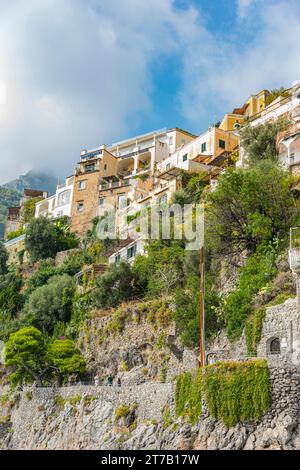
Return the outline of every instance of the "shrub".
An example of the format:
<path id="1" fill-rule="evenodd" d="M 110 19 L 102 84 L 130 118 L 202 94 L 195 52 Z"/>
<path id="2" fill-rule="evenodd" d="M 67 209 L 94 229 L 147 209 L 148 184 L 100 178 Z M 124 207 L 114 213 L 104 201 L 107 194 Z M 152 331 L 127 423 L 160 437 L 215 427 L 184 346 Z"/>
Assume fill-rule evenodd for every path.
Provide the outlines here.
<path id="1" fill-rule="evenodd" d="M 111 265 L 105 274 L 98 278 L 96 283 L 97 285 L 93 296 L 96 306 L 103 307 L 115 307 L 124 301 L 134 298 L 135 291 L 134 287 L 132 270 L 129 264 L 122 262 L 117 265 Z"/>
<path id="2" fill-rule="evenodd" d="M 22 279 L 18 274 L 14 273 L 8 273 L 8 274 L 0 276 L 0 311 L 8 312 L 11 316 L 15 316 L 22 307 L 23 303 L 23 297 L 21 293 L 22 283 Z"/>
<path id="3" fill-rule="evenodd" d="M 225 302 L 224 310 L 226 322 L 226 326 L 228 337 L 232 340 L 237 339 L 242 333 L 246 320 L 253 310 L 253 300 L 258 291 L 267 285 L 270 280 L 274 277 L 277 271 L 275 264 L 275 254 L 271 252 L 263 253 L 259 253 L 259 252 L 249 257 L 244 268 L 240 270 L 241 274 L 237 285 L 234 291 L 229 294 Z"/>
<path id="4" fill-rule="evenodd" d="M 29 324 L 35 326 L 40 329 L 52 334 L 56 323 L 60 321 L 65 323 L 69 321 L 71 316 L 72 302 L 74 296 L 75 288 L 73 279 L 66 275 L 61 276 L 55 276 L 50 279 L 47 284 L 36 289 L 30 296 L 26 302 L 20 318 L 23 324 Z"/>
<path id="5" fill-rule="evenodd" d="M 257 422 L 269 408 L 271 404 L 271 385 L 268 366 L 265 360 L 253 360 L 244 363 L 236 362 L 227 362 L 214 364 L 206 367 L 203 373 L 203 395 L 212 417 L 221 419 L 226 427 L 233 427 L 239 422 Z"/>
<path id="6" fill-rule="evenodd" d="M 79 350 L 75 348 L 74 343 L 70 340 L 55 340 L 49 347 L 47 352 L 47 356 L 50 363 L 54 365 L 58 370 L 61 377 L 64 378 L 72 374 L 81 374 L 85 372 L 86 368 L 86 363 L 84 359 Z"/>
<path id="7" fill-rule="evenodd" d="M 289 173 L 269 161 L 262 161 L 253 167 L 245 169 L 241 168 L 232 168 L 219 177 L 217 189 L 207 196 L 206 230 L 207 244 L 211 246 L 214 252 L 222 255 L 239 254 L 245 251 L 252 253 L 261 245 L 267 245 L 284 236 L 289 228 L 296 213 L 296 207 L 295 200 L 290 190 L 293 181 Z"/>
<path id="8" fill-rule="evenodd" d="M 121 419 L 122 418 L 126 418 L 130 413 L 130 409 L 127 405 L 123 404 L 122 404 L 116 408 L 115 413 L 115 418 L 117 421 Z"/>
<path id="9" fill-rule="evenodd" d="M 9 256 L 4 244 L 0 241 L 0 275 L 3 275 L 7 273 L 7 263 Z"/>

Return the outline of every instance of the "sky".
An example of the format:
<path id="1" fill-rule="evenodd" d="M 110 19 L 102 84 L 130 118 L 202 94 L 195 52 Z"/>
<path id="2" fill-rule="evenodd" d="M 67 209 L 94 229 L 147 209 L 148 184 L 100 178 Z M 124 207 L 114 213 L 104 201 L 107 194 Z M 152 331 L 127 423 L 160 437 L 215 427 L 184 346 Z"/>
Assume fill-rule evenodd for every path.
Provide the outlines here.
<path id="1" fill-rule="evenodd" d="M 48 169 L 62 178 L 72 173 L 81 151 L 127 138 L 138 134 L 165 127 L 181 127 L 198 135 L 214 122 L 221 120 L 224 114 L 243 104 L 249 96 L 265 88 L 288 87 L 300 78 L 300 0 L 9 0 L 0 0 L 0 184 L 32 169 Z"/>

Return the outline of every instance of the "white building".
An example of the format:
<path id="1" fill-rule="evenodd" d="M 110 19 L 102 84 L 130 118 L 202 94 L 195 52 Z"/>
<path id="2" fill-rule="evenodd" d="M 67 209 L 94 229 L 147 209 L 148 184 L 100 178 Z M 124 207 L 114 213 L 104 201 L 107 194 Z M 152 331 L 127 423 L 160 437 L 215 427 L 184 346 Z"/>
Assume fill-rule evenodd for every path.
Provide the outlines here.
<path id="1" fill-rule="evenodd" d="M 71 217 L 71 211 L 72 201 L 74 182 L 74 177 L 72 176 L 66 179 L 65 183 L 57 185 L 56 193 L 48 198 L 41 201 L 36 204 L 35 217 L 43 216 L 47 216 L 51 218 L 58 218 L 64 216 Z"/>

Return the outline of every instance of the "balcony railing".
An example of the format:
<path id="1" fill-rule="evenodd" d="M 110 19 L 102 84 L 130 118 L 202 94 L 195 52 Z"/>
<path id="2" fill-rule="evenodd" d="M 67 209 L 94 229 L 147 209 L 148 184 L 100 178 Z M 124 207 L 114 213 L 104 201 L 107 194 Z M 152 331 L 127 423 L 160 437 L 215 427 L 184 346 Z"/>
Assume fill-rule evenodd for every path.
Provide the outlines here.
<path id="1" fill-rule="evenodd" d="M 294 124 L 290 126 L 286 129 L 278 133 L 277 140 L 277 148 L 283 140 L 293 136 L 294 135 L 298 133 L 300 133 L 300 122 L 295 122 Z"/>

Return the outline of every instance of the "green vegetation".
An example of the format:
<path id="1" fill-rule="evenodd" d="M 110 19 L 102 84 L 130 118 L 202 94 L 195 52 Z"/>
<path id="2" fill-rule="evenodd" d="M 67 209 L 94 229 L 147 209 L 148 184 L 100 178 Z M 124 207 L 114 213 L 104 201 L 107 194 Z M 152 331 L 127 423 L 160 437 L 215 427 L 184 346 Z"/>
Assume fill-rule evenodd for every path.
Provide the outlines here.
<path id="1" fill-rule="evenodd" d="M 240 130 L 241 143 L 246 152 L 248 161 L 252 165 L 254 165 L 260 161 L 268 159 L 276 162 L 278 158 L 276 146 L 276 141 L 277 135 L 283 125 L 282 121 L 278 121 L 275 123 L 267 123 L 262 125 L 251 127 L 253 126 L 247 126 Z"/>
<path id="2" fill-rule="evenodd" d="M 9 255 L 3 243 L 1 241 L 0 243 L 0 275 L 3 275 L 7 273 L 7 263 Z"/>
<path id="3" fill-rule="evenodd" d="M 39 217 L 39 218 L 31 220 L 26 230 L 25 247 L 30 255 L 31 260 L 34 262 L 40 259 L 50 258 L 54 258 L 57 252 L 75 248 L 78 246 L 78 241 L 75 235 L 69 231 L 68 219 L 64 218 L 58 220 L 54 223 L 45 217 Z"/>
<path id="4" fill-rule="evenodd" d="M 122 404 L 118 406 L 115 411 L 115 417 L 116 421 L 120 420 L 122 418 L 126 418 L 130 413 L 130 409 L 127 405 L 123 404 Z"/>
<path id="5" fill-rule="evenodd" d="M 202 379 L 202 371 L 200 371 L 194 376 L 188 372 L 185 373 L 178 377 L 176 385 L 175 398 L 175 410 L 177 417 L 184 416 L 188 418 L 192 424 L 196 423 L 202 412 L 202 397 L 201 393 Z"/>
<path id="6" fill-rule="evenodd" d="M 241 275 L 234 291 L 228 295 L 225 302 L 224 311 L 228 337 L 232 340 L 237 339 L 241 335 L 247 319 L 253 311 L 253 300 L 255 295 L 273 279 L 277 271 L 275 264 L 275 255 L 272 251 L 262 252 L 258 252 L 249 257 L 244 267 L 240 269 Z"/>
<path id="7" fill-rule="evenodd" d="M 269 374 L 269 370 L 266 361 L 260 360 L 253 360 L 244 363 L 238 362 L 220 362 L 206 367 L 200 370 L 194 375 L 190 373 L 185 373 L 178 377 L 176 387 L 175 397 L 176 415 L 188 417 L 192 424 L 196 423 L 202 411 L 202 397 L 208 406 L 211 416 L 216 419 L 221 419 L 228 428 L 233 427 L 239 422 L 257 422 L 269 408 L 271 404 L 271 384 Z"/>
<path id="8" fill-rule="evenodd" d="M 101 307 L 115 307 L 124 301 L 127 301 L 135 297 L 135 287 L 133 274 L 130 265 L 122 261 L 120 264 L 110 266 L 106 273 L 99 278 L 96 282 L 97 287 L 94 293 L 94 301 L 96 306 Z"/>
<path id="9" fill-rule="evenodd" d="M 6 220 L 7 215 L 7 211 L 9 207 L 15 207 L 19 206 L 21 196 L 20 192 L 14 189 L 1 186 L 0 187 L 0 239 L 2 239 L 4 235 L 4 227 Z"/>
<path id="10" fill-rule="evenodd" d="M 207 404 L 212 417 L 221 419 L 226 427 L 233 427 L 239 422 L 257 422 L 269 408 L 271 404 L 271 384 L 269 374 L 269 370 L 266 361 L 260 360 L 253 360 L 244 363 L 234 362 L 217 363 L 206 367 L 203 376 L 203 396 Z"/>
<path id="11" fill-rule="evenodd" d="M 6 239 L 7 241 L 12 240 L 18 237 L 19 237 L 25 233 L 23 228 L 22 226 L 19 230 L 15 231 L 13 231 L 7 234 Z"/>
<path id="12" fill-rule="evenodd" d="M 261 338 L 263 323 L 266 313 L 265 308 L 260 308 L 255 310 L 253 314 L 247 319 L 246 324 L 246 338 L 247 354 L 250 356 L 255 356 L 257 353 L 257 346 Z"/>
<path id="13" fill-rule="evenodd" d="M 21 219 L 24 225 L 30 222 L 34 219 L 35 213 L 35 204 L 43 199 L 42 197 L 36 197 L 28 200 L 24 202 L 21 213 Z"/>
<path id="14" fill-rule="evenodd" d="M 75 288 L 73 279 L 67 275 L 51 277 L 46 284 L 38 288 L 31 294 L 26 302 L 22 313 L 20 319 L 23 324 L 32 325 L 52 335 L 56 323 L 61 322 L 66 323 L 71 319 L 72 303 L 75 292 Z"/>
<path id="15" fill-rule="evenodd" d="M 280 96 L 285 98 L 290 96 L 291 95 L 290 91 L 289 91 L 283 87 L 281 87 L 277 89 L 272 89 L 270 93 L 266 98 L 266 106 L 269 106 L 274 100 Z"/>
<path id="16" fill-rule="evenodd" d="M 40 331 L 34 327 L 25 327 L 11 334 L 6 345 L 5 360 L 5 365 L 10 367 L 9 379 L 13 387 L 23 383 L 31 383 L 36 380 L 37 385 L 42 386 L 45 379 L 50 380 L 56 379 L 65 382 L 70 375 L 83 373 L 86 367 L 85 362 L 79 351 L 76 349 L 71 341 L 65 340 L 50 342 L 48 338 Z"/>

